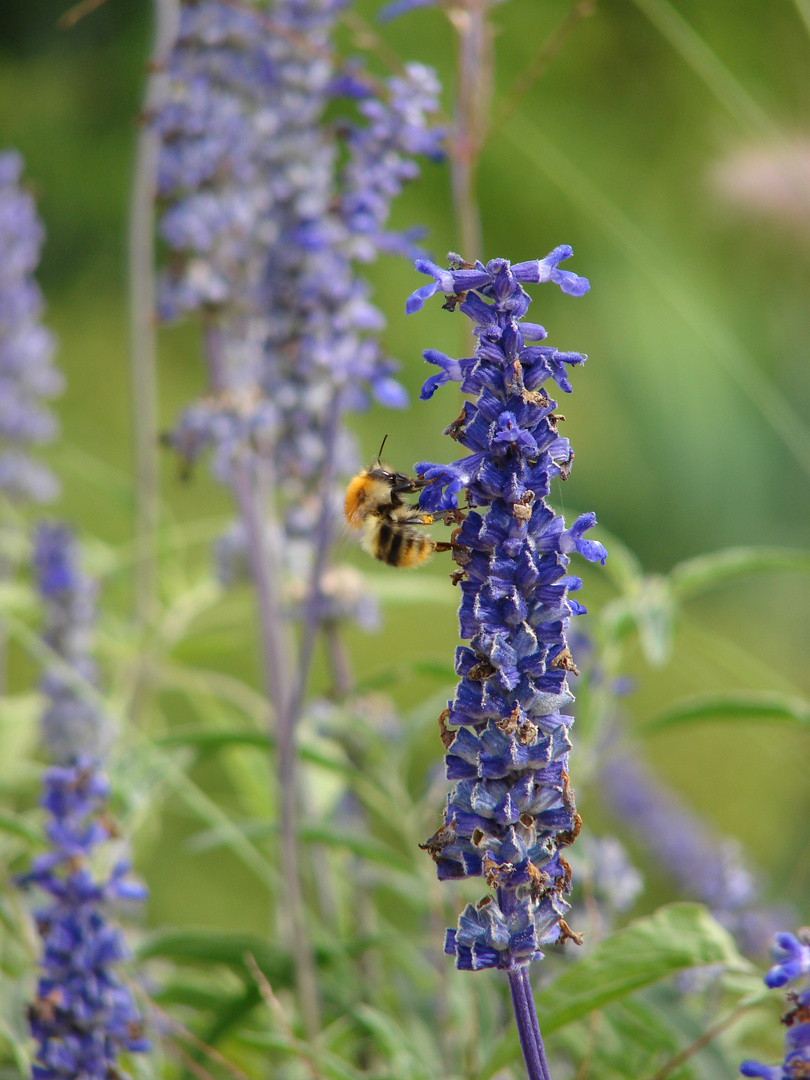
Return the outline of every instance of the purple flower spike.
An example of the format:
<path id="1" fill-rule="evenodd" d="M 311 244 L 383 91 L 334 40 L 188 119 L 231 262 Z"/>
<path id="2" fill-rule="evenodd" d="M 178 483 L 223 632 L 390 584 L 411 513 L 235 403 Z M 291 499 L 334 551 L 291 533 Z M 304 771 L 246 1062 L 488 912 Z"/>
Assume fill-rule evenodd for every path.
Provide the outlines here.
<path id="1" fill-rule="evenodd" d="M 41 523 L 36 532 L 33 557 L 37 583 L 45 609 L 46 624 L 42 634 L 44 640 L 77 674 L 81 680 L 72 680 L 60 669 L 46 670 L 41 687 L 48 700 L 42 722 L 44 741 L 54 760 L 66 764 L 82 754 L 98 757 L 103 755 L 111 739 L 110 724 L 90 694 L 96 677 L 96 665 L 90 648 L 95 620 L 96 584 L 81 571 L 77 543 L 71 531 L 64 525 Z"/>
<path id="2" fill-rule="evenodd" d="M 49 470 L 28 457 L 28 449 L 33 445 L 50 441 L 57 431 L 56 421 L 43 402 L 61 392 L 63 382 L 61 374 L 53 365 L 54 339 L 41 323 L 43 300 L 33 275 L 38 263 L 44 234 L 32 197 L 19 186 L 23 165 L 21 156 L 13 151 L 0 152 L 0 494 L 16 501 L 49 502 L 58 494 L 58 482 Z"/>
<path id="3" fill-rule="evenodd" d="M 398 365 L 383 353 L 379 334 L 385 323 L 360 269 L 383 253 L 419 255 L 416 232 L 390 229 L 391 201 L 419 174 L 418 157 L 440 158 L 443 133 L 432 124 L 441 88 L 432 69 L 413 63 L 381 85 L 352 64 L 342 76 L 335 72 L 333 34 L 346 0 L 280 0 L 271 6 L 235 5 L 224 0 L 182 2 L 180 31 L 167 66 L 167 93 L 151 120 L 160 137 L 159 191 L 162 201 L 161 234 L 171 253 L 162 277 L 158 310 L 166 320 L 197 312 L 204 322 L 209 384 L 206 395 L 187 408 L 165 441 L 177 451 L 186 472 L 209 450 L 215 478 L 231 486 L 244 465 L 263 459 L 279 482 L 286 543 L 279 548 L 284 567 L 300 579 L 314 579 L 309 562 L 330 530 L 343 476 L 356 472 L 359 464 L 354 435 L 343 422 L 346 412 L 365 410 L 373 399 L 387 407 L 405 408 L 408 396 L 394 376 Z M 336 478 L 324 505 L 324 475 Z M 335 123 L 326 112 L 340 108 L 349 114 Z M 333 98 L 343 91 L 351 99 L 338 106 Z"/>
<path id="4" fill-rule="evenodd" d="M 800 978 L 806 981 L 787 994 L 789 1009 L 781 1021 L 787 1027 L 784 1059 L 780 1065 L 768 1066 L 749 1059 L 740 1065 L 741 1075 L 769 1080 L 802 1080 L 810 1074 L 810 929 L 805 928 L 798 931 L 797 935 L 783 932 L 775 935 L 773 953 L 777 963 L 769 970 L 764 979 L 766 985 L 770 988 L 779 988 Z"/>
<path id="5" fill-rule="evenodd" d="M 484 877 L 492 892 L 478 904 L 463 911 L 456 930 L 448 930 L 445 947 L 462 970 L 501 968 L 516 976 L 550 944 L 573 936 L 564 920 L 572 874 L 562 852 L 576 838 L 580 824 L 568 778 L 569 731 L 573 720 L 563 712 L 572 699 L 565 676 L 576 669 L 565 639 L 570 618 L 583 609 L 567 597 L 581 583 L 567 573 L 569 551 L 604 563 L 605 548 L 582 537 L 595 522 L 594 514 L 582 515 L 568 531 L 545 502 L 553 476 L 566 476 L 572 455 L 568 443 L 557 435 L 555 404 L 541 387 L 555 375 L 555 364 L 583 362 L 584 357 L 524 343 L 543 339 L 546 331 L 536 323 L 521 324 L 531 301 L 521 282 L 555 281 L 569 292 L 582 295 L 584 279 L 559 275 L 555 265 L 572 252 L 562 247 L 546 259 L 515 265 L 502 258 L 470 266 L 452 255 L 448 271 L 423 261 L 416 267 L 436 280 L 413 294 L 408 304 L 414 310 L 436 290 L 450 294 L 449 309 L 457 307 L 474 322 L 478 343 L 474 357 L 456 360 L 430 349 L 423 355 L 442 370 L 424 385 L 423 399 L 451 380 L 476 397 L 446 431 L 472 453 L 448 465 L 420 462 L 414 469 L 425 483 L 419 505 L 427 511 L 451 511 L 459 527 L 453 535 L 454 580 L 461 587 L 460 628 L 466 643 L 456 652 L 457 691 L 440 719 L 448 779 L 454 780 L 440 831 L 426 843 L 441 879 Z M 528 1061 L 539 1057 L 541 1044 L 528 1028 L 520 1033 Z M 520 1006 L 519 1025 L 531 1014 Z M 468 512 L 457 510 L 463 492 Z"/>
<path id="6" fill-rule="evenodd" d="M 437 388 L 451 381 L 462 382 L 463 372 L 460 361 L 453 359 L 438 351 L 430 349 L 425 351 L 423 355 L 426 362 L 431 363 L 441 368 L 439 373 L 430 377 L 424 384 L 420 393 L 422 400 L 430 399 Z"/>
<path id="7" fill-rule="evenodd" d="M 95 846 L 111 836 L 105 812 L 107 800 L 106 784 L 94 759 L 81 756 L 71 765 L 52 768 L 45 774 L 43 804 L 52 818 L 47 830 L 52 846 L 50 854 L 36 859 L 31 871 L 17 880 L 24 887 L 36 886 L 49 896 L 49 903 L 35 913 L 43 944 L 36 998 L 29 1009 L 30 1030 L 38 1045 L 33 1075 L 38 1080 L 63 1080 L 70 1076 L 102 1080 L 118 1074 L 117 1062 L 120 1051 L 141 1052 L 150 1049 L 132 996 L 115 971 L 115 965 L 129 956 L 121 932 L 107 921 L 105 910 L 113 901 L 143 897 L 143 888 L 124 879 L 129 865 L 120 861 L 107 880 L 95 878 L 87 868 Z"/>
<path id="8" fill-rule="evenodd" d="M 75 537 L 62 525 L 40 525 L 35 537 L 34 566 L 47 620 L 42 638 L 63 663 L 46 672 L 41 685 L 48 701 L 43 719 L 44 738 L 58 764 L 45 771 L 41 804 L 48 817 L 45 829 L 49 850 L 33 860 L 30 871 L 17 879 L 20 886 L 40 889 L 48 902 L 34 913 L 43 944 L 36 996 L 29 1009 L 30 1030 L 37 1043 L 33 1076 L 38 1080 L 65 1080 L 70 1077 L 104 1080 L 120 1075 L 117 1059 L 121 1051 L 140 1052 L 149 1049 L 132 996 L 117 974 L 116 965 L 129 955 L 121 932 L 109 919 L 109 908 L 116 903 L 144 899 L 145 889 L 129 878 L 129 862 L 119 857 L 109 875 L 98 877 L 90 870 L 96 848 L 117 834 L 108 813 L 109 785 L 97 758 L 109 737 L 109 724 L 94 699 L 95 667 L 90 650 L 95 610 L 95 586 L 82 574 Z M 74 669 L 75 680 L 65 674 L 64 668 Z"/>

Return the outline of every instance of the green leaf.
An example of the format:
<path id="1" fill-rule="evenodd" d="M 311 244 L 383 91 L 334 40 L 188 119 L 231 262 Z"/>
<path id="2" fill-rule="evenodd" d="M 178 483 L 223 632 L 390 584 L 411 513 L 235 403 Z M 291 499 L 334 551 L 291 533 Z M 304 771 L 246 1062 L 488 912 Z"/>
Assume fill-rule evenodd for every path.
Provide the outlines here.
<path id="1" fill-rule="evenodd" d="M 643 724 L 641 730 L 650 731 L 661 730 L 684 723 L 711 720 L 757 720 L 780 721 L 787 720 L 810 725 L 810 701 L 775 692 L 740 691 L 735 692 L 698 695 L 685 699 Z"/>
<path id="2" fill-rule="evenodd" d="M 386 865 L 407 873 L 412 869 L 413 862 L 387 845 L 373 837 L 348 833 L 345 827 L 335 827 L 325 824 L 305 825 L 301 830 L 301 837 L 309 843 L 321 843 L 329 846 L 342 847 L 369 861 Z"/>
<path id="3" fill-rule="evenodd" d="M 312 1045 L 301 1043 L 286 1035 L 270 1031 L 245 1031 L 240 1034 L 240 1041 L 248 1045 L 260 1047 L 290 1054 L 315 1064 L 318 1076 L 332 1078 L 332 1080 L 360 1080 L 369 1074 L 359 1071 L 335 1054 Z"/>
<path id="4" fill-rule="evenodd" d="M 544 1036 L 630 995 L 683 969 L 721 963 L 733 970 L 750 970 L 751 966 L 738 952 L 731 936 L 701 905 L 683 902 L 664 906 L 651 915 L 637 920 L 598 943 L 595 948 L 534 997 L 541 1031 Z M 485 1080 L 521 1057 L 516 1029 L 510 1028 L 495 1044 L 477 1076 L 477 1080 Z"/>
<path id="5" fill-rule="evenodd" d="M 254 729 L 246 728 L 219 729 L 201 728 L 195 726 L 176 730 L 155 740 L 156 745 L 167 748 L 186 746 L 196 749 L 203 753 L 214 752 L 233 746 L 256 746 L 266 751 L 275 743 L 268 735 Z"/>
<path id="6" fill-rule="evenodd" d="M 410 1032 L 400 1026 L 387 1014 L 366 1004 L 360 1004 L 352 1010 L 352 1015 L 372 1036 L 376 1045 L 390 1061 L 392 1075 L 413 1078 L 435 1075 L 439 1062 L 435 1047 L 420 1046 L 413 1038 Z"/>
<path id="7" fill-rule="evenodd" d="M 370 836 L 348 832 L 345 827 L 337 827 L 322 823 L 303 825 L 298 834 L 305 843 L 316 843 L 347 850 L 370 862 L 378 863 L 407 873 L 412 870 L 413 862 L 386 844 Z M 233 824 L 227 829 L 213 828 L 195 834 L 188 843 L 189 849 L 196 852 L 209 851 L 229 842 L 231 828 L 237 828 L 245 836 L 254 841 L 278 835 L 279 827 L 277 821 L 247 821 Z"/>
<path id="8" fill-rule="evenodd" d="M 630 582 L 626 593 L 605 605 L 601 618 L 609 637 L 620 639 L 633 630 L 638 633 L 641 647 L 646 660 L 653 666 L 662 666 L 671 656 L 675 611 L 672 596 L 667 579 L 659 575 L 647 575 Z"/>
<path id="9" fill-rule="evenodd" d="M 262 1001 L 261 992 L 255 982 L 247 984 L 243 993 L 227 998 L 210 1025 L 202 1031 L 201 1041 L 207 1046 L 213 1046 L 235 1025 L 252 1011 Z M 194 1055 L 197 1060 L 202 1060 L 205 1052 L 200 1048 Z"/>
<path id="10" fill-rule="evenodd" d="M 750 965 L 739 953 L 730 934 L 714 920 L 702 905 L 684 902 L 664 906 L 650 916 L 637 920 L 598 943 L 595 948 L 535 997 L 542 1032 L 553 1031 L 641 988 L 656 982 L 680 970 L 717 963 L 735 970 L 748 970 Z"/>
<path id="11" fill-rule="evenodd" d="M 696 596 L 713 587 L 735 579 L 765 572 L 810 572 L 810 551 L 773 547 L 739 547 L 699 556 L 676 565 L 669 575 L 670 590 L 674 599 L 680 601 Z"/>
<path id="12" fill-rule="evenodd" d="M 361 1080 L 369 1075 L 355 1068 L 351 1064 L 334 1054 L 326 1051 L 320 1051 L 314 1056 L 319 1074 L 334 1080 Z"/>
<path id="13" fill-rule="evenodd" d="M 250 953 L 273 986 L 291 986 L 293 981 L 293 970 L 291 957 L 288 951 L 253 934 L 200 928 L 160 930 L 150 935 L 136 949 L 137 960 L 159 957 L 179 963 L 202 964 L 225 964 L 252 980 L 245 961 L 245 954 Z M 334 948 L 318 945 L 315 949 L 315 959 L 318 966 L 325 967 L 332 963 L 336 954 Z M 350 954 L 359 953 L 376 944 L 373 940 L 357 939 L 351 941 L 344 951 Z"/>
<path id="14" fill-rule="evenodd" d="M 198 1011 L 214 1011 L 223 1004 L 223 989 L 221 985 L 201 985 L 188 979 L 172 978 L 164 983 L 151 994 L 152 999 L 162 1006 L 171 1005 L 183 1005 Z"/>
<path id="15" fill-rule="evenodd" d="M 254 747 L 266 752 L 276 747 L 275 739 L 272 735 L 264 733 L 253 728 L 235 728 L 221 729 L 193 726 L 176 729 L 154 741 L 156 746 L 168 748 L 185 746 L 198 750 L 202 753 L 215 752 L 235 746 Z M 350 765 L 336 757 L 310 746 L 302 745 L 298 747 L 301 759 L 324 768 L 341 773 L 352 771 Z"/>
<path id="16" fill-rule="evenodd" d="M 149 935 L 136 950 L 137 960 L 158 957 L 181 963 L 207 964 L 220 963 L 247 973 L 244 955 L 249 952 L 274 985 L 292 985 L 292 965 L 289 953 L 280 947 L 273 945 L 253 934 L 196 928 L 198 929 L 164 930 Z"/>
<path id="17" fill-rule="evenodd" d="M 256 1046 L 266 1049 L 273 1050 L 297 1056 L 299 1052 L 299 1046 L 291 1035 L 269 1031 L 261 1031 L 245 1030 L 238 1035 L 240 1042 L 250 1046 Z"/>

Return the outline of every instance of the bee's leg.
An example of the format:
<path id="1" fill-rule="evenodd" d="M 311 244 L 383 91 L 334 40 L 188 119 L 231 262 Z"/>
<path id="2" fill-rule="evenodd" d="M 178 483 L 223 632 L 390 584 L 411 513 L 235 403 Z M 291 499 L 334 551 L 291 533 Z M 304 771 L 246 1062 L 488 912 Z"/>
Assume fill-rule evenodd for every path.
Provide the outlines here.
<path id="1" fill-rule="evenodd" d="M 465 546 L 457 543 L 457 538 L 461 530 L 461 526 L 453 531 L 449 542 L 436 542 L 435 551 L 440 552 L 449 551 L 453 552 L 453 558 L 458 564 L 463 566 L 468 564 L 471 559 L 470 550 Z"/>
<path id="2" fill-rule="evenodd" d="M 413 516 L 405 518 L 399 519 L 403 524 L 424 526 L 434 524 L 434 514 L 427 512 L 419 512 L 418 507 L 407 507 L 415 512 Z"/>

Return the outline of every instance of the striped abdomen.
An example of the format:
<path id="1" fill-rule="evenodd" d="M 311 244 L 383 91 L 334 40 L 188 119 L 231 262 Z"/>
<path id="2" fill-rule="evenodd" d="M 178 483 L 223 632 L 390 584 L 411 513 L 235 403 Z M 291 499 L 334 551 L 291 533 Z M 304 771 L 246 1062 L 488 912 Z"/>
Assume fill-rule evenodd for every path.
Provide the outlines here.
<path id="1" fill-rule="evenodd" d="M 400 567 L 413 567 L 425 562 L 435 550 L 435 543 L 429 536 L 417 529 L 402 524 L 392 525 L 385 521 L 377 521 L 373 536 L 368 537 L 370 542 L 367 548 L 375 557 L 389 565 Z"/>

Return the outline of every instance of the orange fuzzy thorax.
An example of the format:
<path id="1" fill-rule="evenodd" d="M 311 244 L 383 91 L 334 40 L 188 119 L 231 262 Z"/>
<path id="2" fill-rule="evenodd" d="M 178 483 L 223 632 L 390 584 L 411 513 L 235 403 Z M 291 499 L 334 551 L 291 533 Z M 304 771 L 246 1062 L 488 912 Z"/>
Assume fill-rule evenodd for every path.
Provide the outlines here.
<path id="1" fill-rule="evenodd" d="M 364 508 L 367 500 L 366 491 L 369 483 L 367 475 L 363 472 L 353 478 L 347 487 L 344 506 L 345 517 L 350 526 L 357 529 L 363 526 Z"/>

